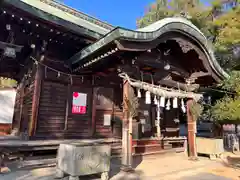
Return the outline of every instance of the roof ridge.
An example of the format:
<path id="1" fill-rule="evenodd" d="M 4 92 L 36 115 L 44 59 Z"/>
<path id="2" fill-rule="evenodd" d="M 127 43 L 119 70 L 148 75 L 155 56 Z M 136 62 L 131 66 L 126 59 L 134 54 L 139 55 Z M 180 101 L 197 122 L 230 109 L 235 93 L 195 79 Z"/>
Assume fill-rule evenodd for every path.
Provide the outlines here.
<path id="1" fill-rule="evenodd" d="M 100 20 L 94 17 L 87 14 L 81 12 L 73 8 L 62 3 L 55 0 L 39 0 L 39 1 L 48 5 L 59 9 L 63 11 L 73 15 L 87 21 L 95 24 L 106 29 L 110 30 L 114 29 L 114 26 L 111 25 L 106 22 Z"/>

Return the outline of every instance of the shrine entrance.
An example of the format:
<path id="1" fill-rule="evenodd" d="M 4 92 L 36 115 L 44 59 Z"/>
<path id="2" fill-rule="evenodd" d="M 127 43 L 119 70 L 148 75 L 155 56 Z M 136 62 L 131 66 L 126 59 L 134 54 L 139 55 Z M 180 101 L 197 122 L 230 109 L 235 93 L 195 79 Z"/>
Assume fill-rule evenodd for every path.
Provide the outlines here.
<path id="1" fill-rule="evenodd" d="M 79 52 L 69 60 L 72 64 L 73 72 L 78 73 L 98 74 L 97 75 L 109 80 L 108 84 L 114 84 L 117 86 L 119 81 L 122 88 L 123 106 L 122 129 L 123 127 L 122 142 L 122 146 L 123 154 L 131 154 L 142 153 L 173 149 L 179 147 L 186 150 L 185 142 L 188 137 L 188 147 L 191 157 L 196 157 L 196 145 L 195 140 L 196 122 L 192 113 L 192 106 L 198 102 L 202 96 L 198 91 L 201 86 L 209 86 L 217 83 L 229 76 L 221 68 L 215 59 L 213 51 L 206 38 L 200 30 L 190 22 L 183 18 L 166 18 L 144 28 L 134 31 L 118 27 L 112 31 L 95 43 Z M 180 123 L 186 117 L 188 125 L 188 135 L 183 137 L 179 135 Z M 131 103 L 131 99 L 138 103 L 137 113 L 133 111 L 133 107 Z M 134 89 L 137 100 L 129 94 L 130 89 Z M 125 99 L 130 100 L 124 104 Z M 122 161 L 126 163 L 126 158 Z"/>

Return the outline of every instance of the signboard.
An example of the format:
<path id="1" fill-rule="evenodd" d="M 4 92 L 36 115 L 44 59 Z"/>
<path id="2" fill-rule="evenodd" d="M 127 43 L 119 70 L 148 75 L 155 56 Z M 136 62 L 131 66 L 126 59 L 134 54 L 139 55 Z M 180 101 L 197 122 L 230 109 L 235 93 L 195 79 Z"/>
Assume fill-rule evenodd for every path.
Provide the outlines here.
<path id="1" fill-rule="evenodd" d="M 104 121 L 103 125 L 106 126 L 111 126 L 111 115 L 109 114 L 104 114 Z"/>
<path id="2" fill-rule="evenodd" d="M 87 98 L 87 94 L 83 93 L 75 92 L 73 92 L 72 110 L 72 113 L 75 114 L 86 114 Z"/>

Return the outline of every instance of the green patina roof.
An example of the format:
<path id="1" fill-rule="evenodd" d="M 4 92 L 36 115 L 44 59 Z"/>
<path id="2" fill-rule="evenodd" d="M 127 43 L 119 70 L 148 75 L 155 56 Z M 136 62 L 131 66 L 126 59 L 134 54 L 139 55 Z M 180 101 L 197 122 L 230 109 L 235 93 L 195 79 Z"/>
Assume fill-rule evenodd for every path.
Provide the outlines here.
<path id="1" fill-rule="evenodd" d="M 50 0 L 3 0 L 4 2 L 29 13 L 37 17 L 47 21 L 51 22 L 60 26 L 63 26 L 79 34 L 87 35 L 96 39 L 98 39 L 113 29 L 113 26 L 87 15 L 80 12 L 76 10 L 62 4 L 58 2 Z"/>
<path id="2" fill-rule="evenodd" d="M 151 25 L 141 29 L 135 31 L 118 27 L 113 30 L 96 42 L 85 48 L 79 52 L 70 59 L 69 60 L 73 65 L 77 63 L 81 65 L 87 61 L 89 61 L 88 57 L 93 54 L 98 52 L 98 50 L 111 43 L 119 39 L 123 39 L 131 41 L 136 41 L 140 43 L 143 42 L 150 42 L 160 37 L 166 33 L 171 32 L 178 32 L 182 34 L 187 36 L 198 44 L 202 49 L 207 57 L 209 63 L 211 67 L 218 76 L 222 78 L 227 78 L 228 74 L 222 69 L 218 63 L 215 58 L 214 53 L 212 46 L 202 32 L 194 25 L 189 21 L 183 18 L 177 17 L 172 18 L 166 18 L 159 21 Z M 152 46 L 148 48 L 153 48 Z"/>

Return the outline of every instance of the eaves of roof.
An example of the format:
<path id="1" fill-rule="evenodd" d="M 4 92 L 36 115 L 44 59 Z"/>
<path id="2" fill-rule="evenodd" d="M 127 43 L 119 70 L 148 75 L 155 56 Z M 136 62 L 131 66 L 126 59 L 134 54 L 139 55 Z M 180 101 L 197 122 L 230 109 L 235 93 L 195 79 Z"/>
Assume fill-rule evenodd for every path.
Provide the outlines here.
<path id="1" fill-rule="evenodd" d="M 98 39 L 113 29 L 114 29 L 114 27 L 106 23 L 78 11 L 62 4 L 58 2 L 50 0 L 4 0 L 4 2 L 13 6 L 29 13 L 37 17 L 56 24 L 60 26 L 65 26 L 63 27 L 68 28 L 79 34 L 87 35 L 92 37 L 96 39 Z"/>

